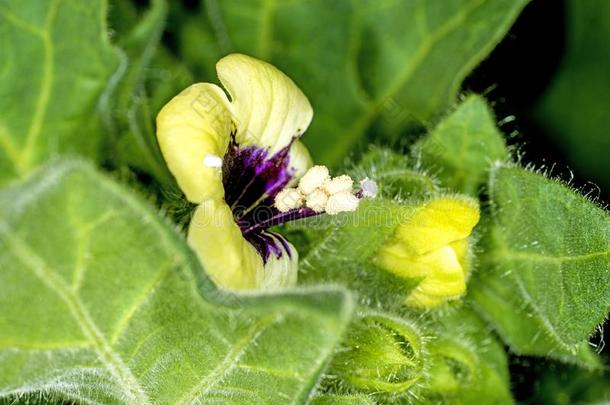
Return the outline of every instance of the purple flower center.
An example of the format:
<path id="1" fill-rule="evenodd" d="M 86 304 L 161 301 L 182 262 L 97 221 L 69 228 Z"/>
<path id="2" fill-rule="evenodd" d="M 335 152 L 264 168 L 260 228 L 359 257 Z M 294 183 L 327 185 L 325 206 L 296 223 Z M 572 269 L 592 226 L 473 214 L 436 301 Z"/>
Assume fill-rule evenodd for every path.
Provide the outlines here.
<path id="1" fill-rule="evenodd" d="M 223 161 L 222 171 L 226 202 L 231 208 L 236 222 L 240 228 L 243 235 L 257 250 L 266 263 L 272 253 L 279 259 L 285 251 L 291 258 L 291 252 L 287 241 L 279 234 L 268 231 L 268 228 L 294 220 L 317 215 L 313 210 L 306 208 L 297 209 L 282 213 L 274 207 L 275 196 L 290 183 L 295 174 L 295 169 L 290 166 L 290 159 L 289 150 L 293 142 L 271 156 L 268 149 L 251 146 L 241 148 L 232 134 L 228 149 Z"/>

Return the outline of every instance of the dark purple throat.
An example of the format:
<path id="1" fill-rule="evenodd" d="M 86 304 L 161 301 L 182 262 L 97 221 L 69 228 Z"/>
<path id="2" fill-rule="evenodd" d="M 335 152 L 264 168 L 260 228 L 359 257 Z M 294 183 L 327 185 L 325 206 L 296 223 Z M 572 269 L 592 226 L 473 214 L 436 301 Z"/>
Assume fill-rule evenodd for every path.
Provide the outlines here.
<path id="1" fill-rule="evenodd" d="M 266 263 L 272 253 L 279 259 L 285 251 L 291 256 L 290 248 L 287 241 L 279 234 L 267 231 L 268 228 L 294 220 L 317 215 L 313 210 L 306 208 L 296 209 L 283 214 L 274 207 L 274 200 L 277 194 L 288 185 L 295 175 L 295 170 L 290 165 L 290 157 L 289 152 L 292 142 L 274 154 L 270 154 L 269 149 L 265 149 L 254 146 L 240 147 L 232 133 L 230 143 L 226 154 L 223 160 L 222 172 L 226 203 L 231 207 L 234 217 L 244 236 L 257 250 Z"/>

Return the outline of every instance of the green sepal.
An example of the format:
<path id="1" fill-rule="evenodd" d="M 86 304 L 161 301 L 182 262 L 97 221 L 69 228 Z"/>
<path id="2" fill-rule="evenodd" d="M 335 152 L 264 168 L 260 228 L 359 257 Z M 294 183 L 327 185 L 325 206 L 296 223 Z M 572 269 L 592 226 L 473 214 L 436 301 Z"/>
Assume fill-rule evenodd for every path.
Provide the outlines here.
<path id="1" fill-rule="evenodd" d="M 424 360 L 423 338 L 417 328 L 413 324 L 401 319 L 383 314 L 375 314 L 367 313 L 353 320 L 344 338 L 342 346 L 334 357 L 328 371 L 328 375 L 337 376 L 340 384 L 345 384 L 357 390 L 379 394 L 389 394 L 394 395 L 403 394 L 411 389 L 419 383 L 423 376 Z"/>
<path id="2" fill-rule="evenodd" d="M 440 312 L 431 313 L 427 332 L 430 337 L 426 346 L 428 355 L 427 360 L 426 384 L 424 392 L 428 401 L 460 404 L 485 403 L 512 404 L 513 400 L 510 388 L 510 381 L 506 353 L 501 343 L 490 331 L 489 326 L 465 303 L 448 308 Z"/>

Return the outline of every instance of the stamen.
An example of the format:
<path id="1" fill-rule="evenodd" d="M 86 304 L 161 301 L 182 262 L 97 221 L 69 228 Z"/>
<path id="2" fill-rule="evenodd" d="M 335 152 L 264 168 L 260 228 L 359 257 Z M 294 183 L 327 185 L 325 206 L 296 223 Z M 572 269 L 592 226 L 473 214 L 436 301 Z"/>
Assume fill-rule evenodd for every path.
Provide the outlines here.
<path id="1" fill-rule="evenodd" d="M 298 187 L 304 195 L 308 195 L 318 188 L 322 187 L 326 181 L 330 179 L 329 171 L 327 167 L 319 165 L 310 168 L 303 176 L 300 180 Z"/>
<path id="2" fill-rule="evenodd" d="M 304 202 L 304 197 L 298 189 L 294 188 L 285 188 L 276 195 L 274 202 L 276 208 L 281 212 L 287 212 L 294 209 L 302 207 Z"/>
<path id="3" fill-rule="evenodd" d="M 245 228 L 245 230 L 242 226 L 242 234 L 245 236 L 259 230 L 264 230 L 273 226 L 280 225 L 288 222 L 313 216 L 320 215 L 311 209 L 307 208 L 302 208 L 300 209 L 292 210 L 288 212 L 283 213 L 279 212 L 271 217 L 263 221 L 254 224 Z"/>
<path id="4" fill-rule="evenodd" d="M 351 193 L 349 192 L 340 192 L 329 197 L 329 198 L 325 207 L 325 212 L 330 215 L 335 215 L 341 212 L 355 211 L 359 205 L 360 199 Z"/>
<path id="5" fill-rule="evenodd" d="M 265 262 L 271 253 L 277 256 L 290 247 L 281 238 L 277 240 L 268 229 L 292 221 L 322 214 L 336 215 L 341 212 L 354 211 L 358 206 L 360 198 L 371 195 L 374 182 L 366 183 L 361 182 L 361 187 L 365 186 L 366 190 L 353 191 L 354 182 L 350 176 L 344 175 L 331 178 L 327 167 L 321 165 L 310 168 L 300 180 L 297 187 L 287 187 L 294 175 L 294 169 L 289 166 L 289 145 L 280 151 L 270 156 L 268 150 L 252 146 L 240 148 L 233 136 L 227 153 L 223 160 L 214 155 L 207 155 L 204 159 L 204 164 L 209 167 L 222 168 L 225 201 L 231 206 L 235 220 L 243 235 L 259 252 Z"/>
<path id="6" fill-rule="evenodd" d="M 310 208 L 316 212 L 320 213 L 324 212 L 329 196 L 324 190 L 318 188 L 311 192 L 306 198 L 306 207 Z"/>
<path id="7" fill-rule="evenodd" d="M 359 204 L 360 199 L 364 197 L 374 197 L 377 193 L 377 185 L 374 181 L 367 178 L 360 182 L 361 189 L 357 193 L 353 192 L 353 181 L 351 177 L 346 175 L 331 178 L 327 167 L 319 165 L 310 168 L 301 179 L 297 188 L 286 189 L 280 192 L 275 200 L 275 206 L 277 210 L 283 213 L 302 207 L 304 201 L 306 207 L 317 213 L 326 213 L 330 215 L 335 215 L 341 212 L 355 211 Z"/>
<path id="8" fill-rule="evenodd" d="M 345 175 L 341 175 L 332 179 L 328 181 L 323 185 L 323 188 L 329 196 L 335 194 L 342 192 L 352 192 L 353 182 L 350 176 Z"/>

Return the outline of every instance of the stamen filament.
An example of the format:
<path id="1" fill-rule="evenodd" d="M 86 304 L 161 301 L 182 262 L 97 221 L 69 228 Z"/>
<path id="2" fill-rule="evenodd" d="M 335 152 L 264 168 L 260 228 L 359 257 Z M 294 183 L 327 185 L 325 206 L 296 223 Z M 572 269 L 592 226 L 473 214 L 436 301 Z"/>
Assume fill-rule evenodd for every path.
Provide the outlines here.
<path id="1" fill-rule="evenodd" d="M 242 227 L 242 233 L 244 236 L 261 229 L 265 229 L 269 228 L 273 226 L 280 225 L 288 222 L 314 216 L 322 214 L 314 211 L 314 210 L 307 208 L 298 209 L 283 213 L 279 213 L 275 215 L 270 218 L 258 223 L 256 223 L 244 229 Z"/>

